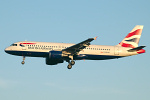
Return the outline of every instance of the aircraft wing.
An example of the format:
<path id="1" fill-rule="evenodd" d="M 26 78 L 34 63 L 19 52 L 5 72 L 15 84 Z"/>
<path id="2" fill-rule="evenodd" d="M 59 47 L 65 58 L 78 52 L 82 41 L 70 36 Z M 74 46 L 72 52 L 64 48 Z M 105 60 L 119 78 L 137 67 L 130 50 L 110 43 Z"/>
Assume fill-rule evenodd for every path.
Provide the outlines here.
<path id="1" fill-rule="evenodd" d="M 82 50 L 90 45 L 90 42 L 94 40 L 95 38 L 95 41 L 97 37 L 93 38 L 90 38 L 84 41 L 74 45 L 62 50 L 63 55 L 64 54 L 71 55 L 76 55 L 77 54 Z"/>

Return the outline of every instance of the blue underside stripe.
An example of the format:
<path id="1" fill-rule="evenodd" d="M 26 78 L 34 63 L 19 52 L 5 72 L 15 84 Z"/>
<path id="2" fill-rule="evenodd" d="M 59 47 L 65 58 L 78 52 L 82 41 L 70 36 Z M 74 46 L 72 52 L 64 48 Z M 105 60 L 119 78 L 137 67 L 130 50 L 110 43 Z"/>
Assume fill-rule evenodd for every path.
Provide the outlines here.
<path id="1" fill-rule="evenodd" d="M 94 55 L 84 54 L 80 54 L 82 55 L 74 56 L 74 60 L 80 60 L 84 59 L 91 60 L 100 60 L 111 59 L 120 58 L 123 56 L 115 56 L 101 55 Z M 36 52 L 22 51 L 4 51 L 6 52 L 13 55 L 22 56 L 37 57 L 48 57 L 49 56 L 49 52 Z"/>

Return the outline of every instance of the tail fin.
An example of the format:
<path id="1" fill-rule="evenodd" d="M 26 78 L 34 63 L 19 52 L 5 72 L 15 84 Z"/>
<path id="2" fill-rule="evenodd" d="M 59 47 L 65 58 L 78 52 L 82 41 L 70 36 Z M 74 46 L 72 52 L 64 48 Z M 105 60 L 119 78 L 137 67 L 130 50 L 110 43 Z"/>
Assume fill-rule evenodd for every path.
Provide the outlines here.
<path id="1" fill-rule="evenodd" d="M 136 25 L 128 35 L 118 44 L 118 46 L 127 47 L 134 48 L 138 47 L 138 45 L 141 35 L 143 29 L 143 25 Z"/>

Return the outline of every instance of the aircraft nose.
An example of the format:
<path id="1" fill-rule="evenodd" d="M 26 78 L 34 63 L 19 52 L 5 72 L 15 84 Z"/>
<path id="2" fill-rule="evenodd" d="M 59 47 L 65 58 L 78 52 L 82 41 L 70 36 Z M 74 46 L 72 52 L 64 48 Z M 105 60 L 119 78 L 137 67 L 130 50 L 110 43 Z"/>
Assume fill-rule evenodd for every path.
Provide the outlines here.
<path id="1" fill-rule="evenodd" d="M 9 48 L 5 48 L 4 52 L 5 51 L 7 54 L 10 49 Z"/>
<path id="2" fill-rule="evenodd" d="M 7 49 L 6 47 L 4 51 L 7 53 L 8 50 Z"/>

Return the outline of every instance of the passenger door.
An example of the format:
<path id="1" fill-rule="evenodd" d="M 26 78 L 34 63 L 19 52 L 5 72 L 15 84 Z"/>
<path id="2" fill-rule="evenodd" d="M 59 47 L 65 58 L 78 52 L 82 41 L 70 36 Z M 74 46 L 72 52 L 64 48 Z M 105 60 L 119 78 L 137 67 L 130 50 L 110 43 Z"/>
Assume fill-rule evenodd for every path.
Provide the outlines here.
<path id="1" fill-rule="evenodd" d="M 20 47 L 21 45 L 22 50 L 26 50 L 27 48 L 27 44 L 25 43 L 20 43 Z"/>
<path id="2" fill-rule="evenodd" d="M 22 50 L 26 50 L 26 46 L 27 48 L 26 44 L 22 46 Z"/>
<path id="3" fill-rule="evenodd" d="M 117 46 L 113 47 L 115 48 L 114 51 L 114 55 L 119 55 L 119 47 Z"/>

